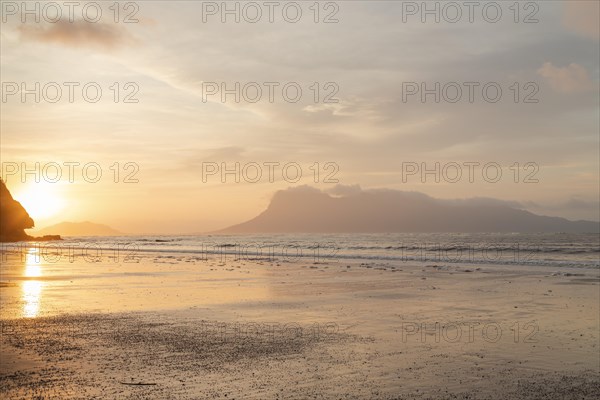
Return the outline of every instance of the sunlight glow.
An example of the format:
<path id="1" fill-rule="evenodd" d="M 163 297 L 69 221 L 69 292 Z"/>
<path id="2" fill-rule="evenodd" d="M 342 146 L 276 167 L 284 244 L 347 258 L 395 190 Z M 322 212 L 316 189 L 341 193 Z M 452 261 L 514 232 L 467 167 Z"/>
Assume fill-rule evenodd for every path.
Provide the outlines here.
<path id="1" fill-rule="evenodd" d="M 24 281 L 22 288 L 23 293 L 22 295 L 22 299 L 24 303 L 23 308 L 23 317 L 28 318 L 34 318 L 38 315 L 40 307 L 41 294 L 43 286 L 43 282 L 39 281 Z"/>
<path id="2" fill-rule="evenodd" d="M 39 314 L 42 290 L 44 285 L 43 281 L 31 280 L 23 281 L 22 287 L 23 317 L 28 318 L 34 318 Z M 24 276 L 28 278 L 42 277 L 42 270 L 40 265 L 39 252 L 31 248 L 26 255 L 26 260 Z"/>
<path id="3" fill-rule="evenodd" d="M 42 182 L 38 183 L 33 183 L 24 187 L 14 195 L 15 200 L 20 202 L 34 220 L 41 218 L 48 218 L 58 213 L 65 207 L 65 203 L 62 197 L 60 196 L 58 186 L 51 183 Z"/>

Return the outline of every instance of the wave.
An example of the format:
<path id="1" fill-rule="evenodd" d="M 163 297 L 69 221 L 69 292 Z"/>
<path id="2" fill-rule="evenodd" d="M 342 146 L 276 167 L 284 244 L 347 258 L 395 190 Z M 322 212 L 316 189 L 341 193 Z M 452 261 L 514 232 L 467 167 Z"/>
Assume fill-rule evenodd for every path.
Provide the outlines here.
<path id="1" fill-rule="evenodd" d="M 196 257 L 240 257 L 246 259 L 276 257 L 281 260 L 367 260 L 397 262 L 425 262 L 479 264 L 566 266 L 600 267 L 600 244 L 598 235 L 582 235 L 470 234 L 440 234 L 296 235 L 202 236 L 146 236 L 70 238 L 61 243 L 78 247 L 89 246 L 111 252 L 118 251 L 124 254 L 147 254 L 154 253 L 164 256 L 168 254 Z"/>

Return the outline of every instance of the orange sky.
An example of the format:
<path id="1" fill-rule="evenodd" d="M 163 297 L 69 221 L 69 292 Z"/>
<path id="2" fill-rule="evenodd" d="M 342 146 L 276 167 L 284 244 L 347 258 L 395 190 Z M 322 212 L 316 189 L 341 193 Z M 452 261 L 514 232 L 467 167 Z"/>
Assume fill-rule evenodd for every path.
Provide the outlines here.
<path id="1" fill-rule="evenodd" d="M 63 221 L 96 221 L 130 233 L 206 232 L 246 220 L 263 211 L 275 190 L 306 184 L 330 191 L 343 191 L 349 186 L 419 191 L 440 198 L 490 197 L 518 203 L 535 213 L 599 220 L 599 47 L 597 2 L 541 2 L 536 23 L 515 23 L 508 9 L 499 23 L 488 23 L 476 11 L 474 23 L 421 22 L 419 16 L 404 15 L 400 2 L 337 2 L 338 9 L 322 9 L 317 24 L 306 2 L 301 20 L 290 24 L 276 9 L 273 22 L 221 21 L 220 14 L 208 14 L 199 2 L 135 2 L 140 10 L 122 9 L 117 24 L 107 2 L 99 22 L 85 21 L 81 10 L 75 10 L 74 21 L 34 22 L 32 16 L 22 23 L 22 10 L 2 9 L 2 110 L 0 118 L 2 175 L 15 198 L 23 202 L 40 227 Z M 422 102 L 419 94 L 406 98 L 409 82 L 427 82 L 429 88 L 449 83 L 480 82 L 474 101 L 434 102 L 432 94 Z M 482 97 L 481 87 L 492 82 L 503 88 L 502 100 L 493 104 Z M 502 179 L 495 183 L 482 174 L 484 164 L 502 167 Z M 222 83 L 231 91 L 238 81 L 240 102 L 233 95 L 209 94 Z M 431 175 L 421 176 L 422 167 L 431 169 L 440 163 L 440 183 Z M 223 164 L 231 169 L 240 164 L 239 183 L 233 174 L 221 175 Z M 464 177 L 456 183 L 449 182 L 457 163 Z M 465 163 L 478 163 L 471 183 Z M 297 86 L 303 91 L 297 102 L 288 101 Z M 534 92 L 538 103 L 524 103 L 525 97 Z M 269 83 L 276 83 L 273 100 L 269 99 Z M 61 178 L 55 183 L 55 164 L 60 166 Z M 337 22 L 322 23 L 331 12 Z M 37 91 L 41 101 L 21 89 Z M 513 102 L 515 82 L 519 90 L 517 103 Z M 263 97 L 253 103 L 257 86 Z M 22 176 L 23 170 L 38 171 L 40 183 L 33 172 Z M 524 181 L 531 172 L 538 183 Z M 93 102 L 98 87 L 103 91 L 97 102 Z M 296 181 L 294 173 L 299 167 L 303 176 Z M 415 164 L 420 171 L 406 175 Z M 254 179 L 259 164 L 261 179 Z M 98 168 L 103 175 L 95 182 Z M 59 89 L 63 95 L 54 103 Z"/>

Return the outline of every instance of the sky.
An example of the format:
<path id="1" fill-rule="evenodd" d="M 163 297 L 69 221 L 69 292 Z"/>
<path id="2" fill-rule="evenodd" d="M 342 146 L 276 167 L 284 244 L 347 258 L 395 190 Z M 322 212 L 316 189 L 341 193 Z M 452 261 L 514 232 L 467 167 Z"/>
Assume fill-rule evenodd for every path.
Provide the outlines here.
<path id="1" fill-rule="evenodd" d="M 112 1 L 74 5 L 71 22 L 68 7 L 57 1 L 61 14 L 44 3 L 28 2 L 30 13 L 24 15 L 21 2 L 3 2 L 0 39 L 2 91 L 0 153 L 2 176 L 16 199 L 22 202 L 40 227 L 63 221 L 95 221 L 129 233 L 188 233 L 215 230 L 250 219 L 264 210 L 275 191 L 306 184 L 338 196 L 357 190 L 381 188 L 420 192 L 443 199 L 494 198 L 539 214 L 599 221 L 600 81 L 598 1 L 499 2 L 480 2 L 472 11 L 458 1 L 453 8 L 441 2 L 427 2 L 431 10 L 439 8 L 439 21 L 417 2 L 383 1 L 290 2 L 273 2 L 272 10 L 261 2 L 228 2 L 228 10 L 239 9 L 239 14 L 223 12 L 221 2 L 159 1 L 120 2 L 117 13 Z"/>

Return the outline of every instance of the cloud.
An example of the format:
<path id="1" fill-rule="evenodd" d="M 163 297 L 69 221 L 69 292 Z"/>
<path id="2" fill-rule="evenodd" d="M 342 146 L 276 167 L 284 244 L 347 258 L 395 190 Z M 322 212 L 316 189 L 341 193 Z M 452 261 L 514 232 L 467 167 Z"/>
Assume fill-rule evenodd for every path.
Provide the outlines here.
<path id="1" fill-rule="evenodd" d="M 132 36 L 123 28 L 118 26 L 98 23 L 89 23 L 83 20 L 79 21 L 69 22 L 66 20 L 61 20 L 46 27 L 38 26 L 24 25 L 19 28 L 22 39 L 26 40 L 58 44 L 70 47 L 83 48 L 91 47 L 100 48 L 104 50 L 112 50 L 118 47 L 131 44 L 135 42 Z"/>
<path id="2" fill-rule="evenodd" d="M 538 203 L 530 201 L 524 202 L 526 209 L 538 214 L 565 217 L 574 220 L 579 220 L 584 219 L 596 221 L 600 221 L 600 202 L 592 198 L 585 198 L 576 196 L 572 196 L 567 199 L 560 201 L 553 200 L 545 201 L 542 203 Z"/>
<path id="3" fill-rule="evenodd" d="M 470 206 L 485 206 L 504 207 L 508 207 L 512 208 L 521 209 L 525 208 L 521 202 L 516 201 L 506 200 L 484 197 L 473 197 L 473 198 L 450 200 L 443 200 L 448 202 L 460 205 L 462 204 Z"/>
<path id="4" fill-rule="evenodd" d="M 600 38 L 600 2 L 596 1 L 576 1 L 570 0 L 564 2 L 564 10 L 563 25 L 568 29 L 584 37 L 599 40 Z"/>
<path id="5" fill-rule="evenodd" d="M 352 185 L 348 185 L 338 184 L 336 186 L 326 191 L 329 195 L 345 197 L 361 194 L 362 190 L 359 184 Z"/>
<path id="6" fill-rule="evenodd" d="M 581 210 L 596 211 L 600 210 L 600 203 L 599 201 L 580 198 L 579 197 L 571 196 L 568 200 L 556 203 L 540 204 L 533 202 L 528 202 L 527 206 L 533 209 L 563 210 L 568 209 L 576 209 Z"/>
<path id="7" fill-rule="evenodd" d="M 305 185 L 295 188 L 289 188 L 288 190 L 308 191 L 312 192 L 317 191 L 328 194 L 335 197 L 349 197 L 367 193 L 375 194 L 390 193 L 403 196 L 407 198 L 418 199 L 422 201 L 433 201 L 444 204 L 449 205 L 484 206 L 509 207 L 519 209 L 526 208 L 522 202 L 485 197 L 477 197 L 453 199 L 441 199 L 432 197 L 422 192 L 410 191 L 404 191 L 386 188 L 376 188 L 363 190 L 359 184 L 345 185 L 339 184 L 330 189 L 322 191 L 313 187 Z"/>
<path id="8" fill-rule="evenodd" d="M 572 63 L 568 66 L 562 68 L 556 67 L 550 62 L 545 62 L 542 67 L 537 70 L 537 73 L 546 79 L 554 90 L 564 93 L 574 93 L 587 91 L 592 89 L 594 85 L 586 69 L 578 64 Z"/>
<path id="9" fill-rule="evenodd" d="M 598 211 L 600 208 L 600 202 L 596 201 L 589 201 L 573 197 L 563 204 L 565 208 L 573 208 L 591 210 Z"/>
<path id="10" fill-rule="evenodd" d="M 220 161 L 223 160 L 239 160 L 244 158 L 245 148 L 240 146 L 226 146 L 218 148 L 208 149 L 207 150 L 208 153 L 206 153 L 204 159 L 213 161 L 214 160 Z"/>

